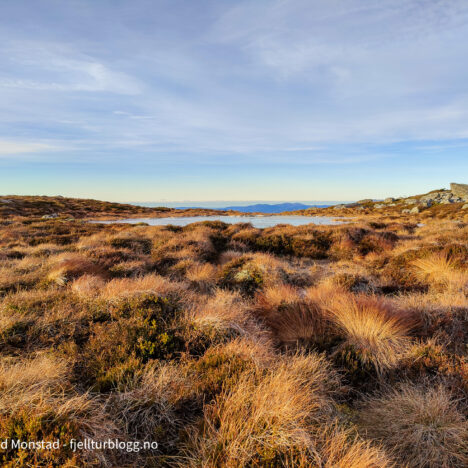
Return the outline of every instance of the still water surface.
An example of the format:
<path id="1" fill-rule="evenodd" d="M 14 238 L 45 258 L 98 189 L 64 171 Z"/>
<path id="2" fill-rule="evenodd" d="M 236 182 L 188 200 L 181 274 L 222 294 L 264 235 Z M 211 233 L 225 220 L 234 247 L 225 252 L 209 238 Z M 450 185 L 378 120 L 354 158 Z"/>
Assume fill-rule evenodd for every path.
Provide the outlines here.
<path id="1" fill-rule="evenodd" d="M 95 221 L 107 224 L 118 223 L 127 223 L 131 224 L 142 223 L 146 223 L 149 225 L 166 225 L 185 226 L 192 223 L 207 221 L 221 221 L 228 224 L 245 223 L 250 223 L 257 228 L 263 228 L 272 227 L 281 224 L 286 224 L 294 226 L 298 226 L 310 224 L 320 224 L 325 225 L 340 224 L 341 221 L 335 218 L 329 217 L 305 216 L 198 216 L 194 217 L 174 217 L 152 218 L 137 218 L 108 221 Z"/>

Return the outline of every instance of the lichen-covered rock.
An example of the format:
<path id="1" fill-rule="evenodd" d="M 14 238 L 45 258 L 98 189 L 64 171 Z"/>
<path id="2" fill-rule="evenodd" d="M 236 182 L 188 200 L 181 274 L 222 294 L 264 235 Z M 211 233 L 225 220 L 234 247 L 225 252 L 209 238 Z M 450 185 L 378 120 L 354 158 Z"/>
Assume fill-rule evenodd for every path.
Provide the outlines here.
<path id="1" fill-rule="evenodd" d="M 420 211 L 418 207 L 416 207 L 412 208 L 409 212 L 411 214 L 418 214 Z"/>
<path id="2" fill-rule="evenodd" d="M 426 200 L 420 200 L 419 203 L 420 206 L 425 207 L 427 208 L 432 206 L 433 201 L 432 199 L 428 199 Z"/>
<path id="3" fill-rule="evenodd" d="M 464 200 L 468 200 L 468 184 L 464 184 L 452 183 L 450 185 L 452 194 L 456 197 L 458 197 Z"/>

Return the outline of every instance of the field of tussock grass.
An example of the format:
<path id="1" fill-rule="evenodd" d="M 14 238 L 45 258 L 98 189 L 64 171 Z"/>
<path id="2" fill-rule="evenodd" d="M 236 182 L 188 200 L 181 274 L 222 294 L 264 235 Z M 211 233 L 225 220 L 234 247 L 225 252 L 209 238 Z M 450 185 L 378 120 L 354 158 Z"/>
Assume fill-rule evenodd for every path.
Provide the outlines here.
<path id="1" fill-rule="evenodd" d="M 468 223 L 445 220 L 429 221 L 423 226 L 397 219 L 365 220 L 337 226 L 281 226 L 260 230 L 248 224 L 227 225 L 220 222 L 201 222 L 184 227 L 86 223 L 74 218 L 2 217 L 0 227 L 0 439 L 60 440 L 63 445 L 73 439 L 158 441 L 159 449 L 136 452 L 114 450 L 72 451 L 68 445 L 54 451 L 9 449 L 0 452 L 2 466 L 264 467 L 374 468 L 379 467 L 457 468 L 468 464 L 468 438 L 467 407 Z"/>

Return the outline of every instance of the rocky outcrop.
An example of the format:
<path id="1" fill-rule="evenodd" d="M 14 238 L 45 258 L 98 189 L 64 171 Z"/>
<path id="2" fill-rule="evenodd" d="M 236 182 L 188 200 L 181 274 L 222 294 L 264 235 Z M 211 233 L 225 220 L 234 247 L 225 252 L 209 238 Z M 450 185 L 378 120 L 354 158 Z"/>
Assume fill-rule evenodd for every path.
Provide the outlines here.
<path id="1" fill-rule="evenodd" d="M 456 197 L 460 198 L 464 201 L 468 201 L 468 184 L 464 184 L 452 183 L 450 185 L 450 189 L 455 198 Z"/>
<path id="2" fill-rule="evenodd" d="M 452 192 L 446 190 L 437 191 L 431 192 L 419 198 L 419 203 L 428 206 L 430 206 L 435 203 L 442 204 L 460 203 L 464 200 Z"/>

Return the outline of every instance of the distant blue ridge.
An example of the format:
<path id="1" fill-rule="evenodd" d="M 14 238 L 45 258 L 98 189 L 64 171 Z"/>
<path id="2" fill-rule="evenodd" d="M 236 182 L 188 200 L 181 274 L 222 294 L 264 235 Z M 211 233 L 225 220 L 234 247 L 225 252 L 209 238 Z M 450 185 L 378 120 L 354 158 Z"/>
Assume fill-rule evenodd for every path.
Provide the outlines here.
<path id="1" fill-rule="evenodd" d="M 309 208 L 314 208 L 319 207 L 319 208 L 331 206 L 332 205 L 308 205 L 300 203 L 284 203 L 280 204 L 256 204 L 244 206 L 229 206 L 222 208 L 211 208 L 216 210 L 225 211 L 231 210 L 246 213 L 252 213 L 257 212 L 269 214 L 276 214 L 281 213 L 287 211 L 294 211 L 301 210 Z M 177 209 L 201 208 L 194 206 L 192 207 L 181 207 Z"/>

